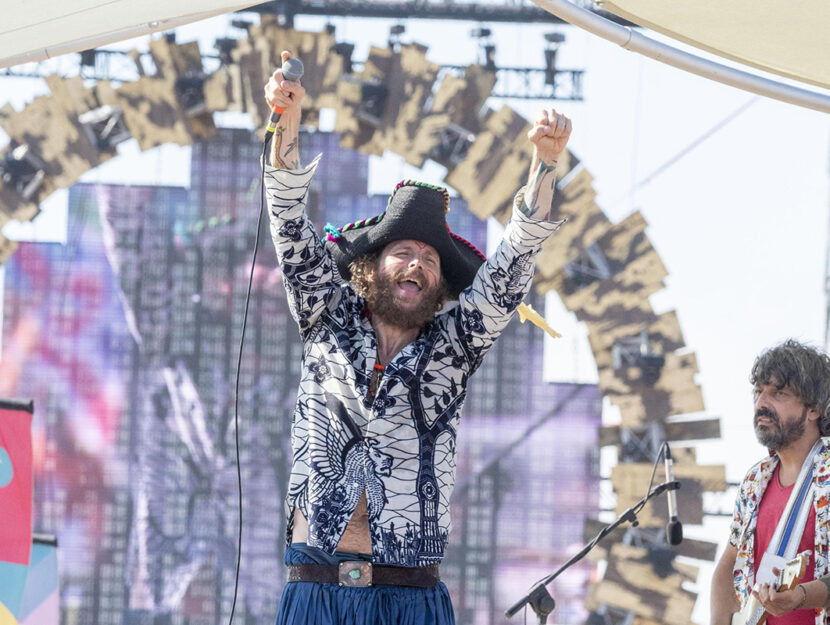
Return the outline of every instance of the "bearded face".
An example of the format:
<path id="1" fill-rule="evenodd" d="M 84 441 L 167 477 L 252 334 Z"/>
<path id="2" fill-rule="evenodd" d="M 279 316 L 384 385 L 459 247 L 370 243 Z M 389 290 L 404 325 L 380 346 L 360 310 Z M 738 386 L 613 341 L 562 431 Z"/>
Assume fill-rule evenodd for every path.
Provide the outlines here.
<path id="1" fill-rule="evenodd" d="M 434 248 L 421 242 L 410 240 L 401 240 L 388 244 L 376 259 L 364 257 L 355 261 L 351 269 L 352 281 L 366 300 L 371 313 L 393 325 L 406 329 L 420 328 L 432 319 L 449 295 L 448 287 L 441 273 L 440 258 Z"/>
<path id="2" fill-rule="evenodd" d="M 794 389 L 773 382 L 768 384 L 756 384 L 754 388 L 754 399 L 755 409 L 753 425 L 758 441 L 770 450 L 777 451 L 784 449 L 804 437 L 807 430 L 809 416 L 811 429 L 810 436 L 817 434 L 815 422 L 819 413 L 804 404 Z"/>
<path id="3" fill-rule="evenodd" d="M 782 421 L 776 410 L 765 407 L 756 410 L 754 424 L 756 436 L 759 442 L 768 449 L 776 451 L 783 449 L 804 436 L 807 413 L 807 408 L 803 409 L 800 416 L 793 416 Z"/>

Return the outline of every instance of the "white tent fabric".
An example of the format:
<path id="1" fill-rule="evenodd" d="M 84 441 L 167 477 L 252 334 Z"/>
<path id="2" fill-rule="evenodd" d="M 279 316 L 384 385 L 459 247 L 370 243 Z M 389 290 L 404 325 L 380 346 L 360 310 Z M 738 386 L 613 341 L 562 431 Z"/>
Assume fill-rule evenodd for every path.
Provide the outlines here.
<path id="1" fill-rule="evenodd" d="M 3 23 L 0 27 L 0 68 L 42 60 L 71 52 L 76 52 L 151 33 L 166 30 L 217 15 L 238 10 L 258 3 L 236 0 L 7 0 L 3 5 Z"/>
<path id="2" fill-rule="evenodd" d="M 754 93 L 830 114 L 830 95 L 771 80 L 688 53 L 645 36 L 633 28 L 616 23 L 578 6 L 567 0 L 531 0 L 538 6 L 568 22 L 626 49 L 689 72 Z"/>
<path id="3" fill-rule="evenodd" d="M 632 22 L 718 55 L 763 70 L 825 88 L 830 88 L 830 2 L 824 0 L 681 0 L 607 0 L 600 3 L 603 8 Z"/>

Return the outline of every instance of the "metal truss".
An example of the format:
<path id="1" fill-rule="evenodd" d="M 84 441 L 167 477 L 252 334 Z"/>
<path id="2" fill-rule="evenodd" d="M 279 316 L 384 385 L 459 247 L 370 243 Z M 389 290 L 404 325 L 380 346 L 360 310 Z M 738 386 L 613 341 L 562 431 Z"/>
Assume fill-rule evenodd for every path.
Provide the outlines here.
<path id="1" fill-rule="evenodd" d="M 581 101 L 583 97 L 582 92 L 582 83 L 584 70 L 555 70 L 551 84 L 546 81 L 548 71 L 543 68 L 503 67 L 494 67 L 498 81 L 490 97 L 502 98 Z M 450 69 L 464 69 L 459 66 L 447 65 L 442 67 Z"/>
<path id="2" fill-rule="evenodd" d="M 292 26 L 296 15 L 309 15 L 401 19 L 447 19 L 483 22 L 543 23 L 560 24 L 564 21 L 527 0 L 462 1 L 428 0 L 377 1 L 373 0 L 273 0 L 245 10 L 275 15 L 287 26 Z M 577 0 L 577 4 L 584 8 L 615 22 L 630 25 L 630 23 L 606 11 L 601 10 L 589 0 Z"/>
<path id="3" fill-rule="evenodd" d="M 665 432 L 661 423 L 654 421 L 642 427 L 636 428 L 621 428 L 620 432 L 621 440 L 621 462 L 631 462 L 652 463 L 659 453 L 665 438 Z"/>
<path id="4" fill-rule="evenodd" d="M 70 56 L 75 60 L 64 59 L 60 67 L 50 60 L 0 70 L 0 77 L 43 78 L 51 74 L 57 74 L 65 78 L 75 76 L 90 80 L 111 80 L 117 82 L 131 82 L 139 79 L 141 70 L 152 75 L 153 60 L 148 52 L 139 54 L 138 61 L 144 69 L 140 70 L 135 58 L 126 52 L 108 49 L 98 49 Z M 568 69 L 554 71 L 550 81 L 547 69 L 524 67 L 494 67 L 498 81 L 490 97 L 510 99 L 557 100 L 582 101 L 583 97 L 582 84 L 584 71 Z M 223 59 L 216 54 L 202 54 L 202 60 L 207 74 L 218 69 Z M 457 65 L 442 65 L 443 70 L 455 72 L 463 71 L 464 67 Z M 354 67 L 359 69 L 363 63 L 353 62 Z"/>

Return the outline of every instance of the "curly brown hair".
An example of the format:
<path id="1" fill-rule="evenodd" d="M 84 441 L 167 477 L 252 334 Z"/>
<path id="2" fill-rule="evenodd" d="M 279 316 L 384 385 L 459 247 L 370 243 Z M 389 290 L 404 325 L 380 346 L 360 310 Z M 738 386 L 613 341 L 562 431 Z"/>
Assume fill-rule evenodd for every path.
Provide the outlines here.
<path id="1" fill-rule="evenodd" d="M 421 327 L 432 319 L 437 312 L 451 296 L 449 285 L 442 273 L 439 283 L 435 288 L 425 292 L 425 298 L 415 310 L 405 311 L 398 306 L 392 294 L 390 280 L 379 277 L 377 272 L 380 253 L 375 252 L 360 256 L 350 263 L 349 268 L 351 276 L 350 281 L 359 295 L 365 299 L 369 310 L 395 325 L 407 328 Z"/>
<path id="2" fill-rule="evenodd" d="M 358 257 L 349 264 L 350 277 L 350 281 L 359 295 L 366 298 L 370 290 L 377 266 L 380 253 L 376 251 Z"/>

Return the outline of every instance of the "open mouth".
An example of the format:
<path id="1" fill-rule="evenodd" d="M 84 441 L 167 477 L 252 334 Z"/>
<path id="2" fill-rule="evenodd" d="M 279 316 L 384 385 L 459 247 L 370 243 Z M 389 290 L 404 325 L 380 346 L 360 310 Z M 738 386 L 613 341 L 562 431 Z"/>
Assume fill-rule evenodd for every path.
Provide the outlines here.
<path id="1" fill-rule="evenodd" d="M 398 287 L 405 293 L 410 294 L 418 293 L 422 290 L 422 286 L 420 282 L 417 278 L 408 278 L 397 282 Z"/>

